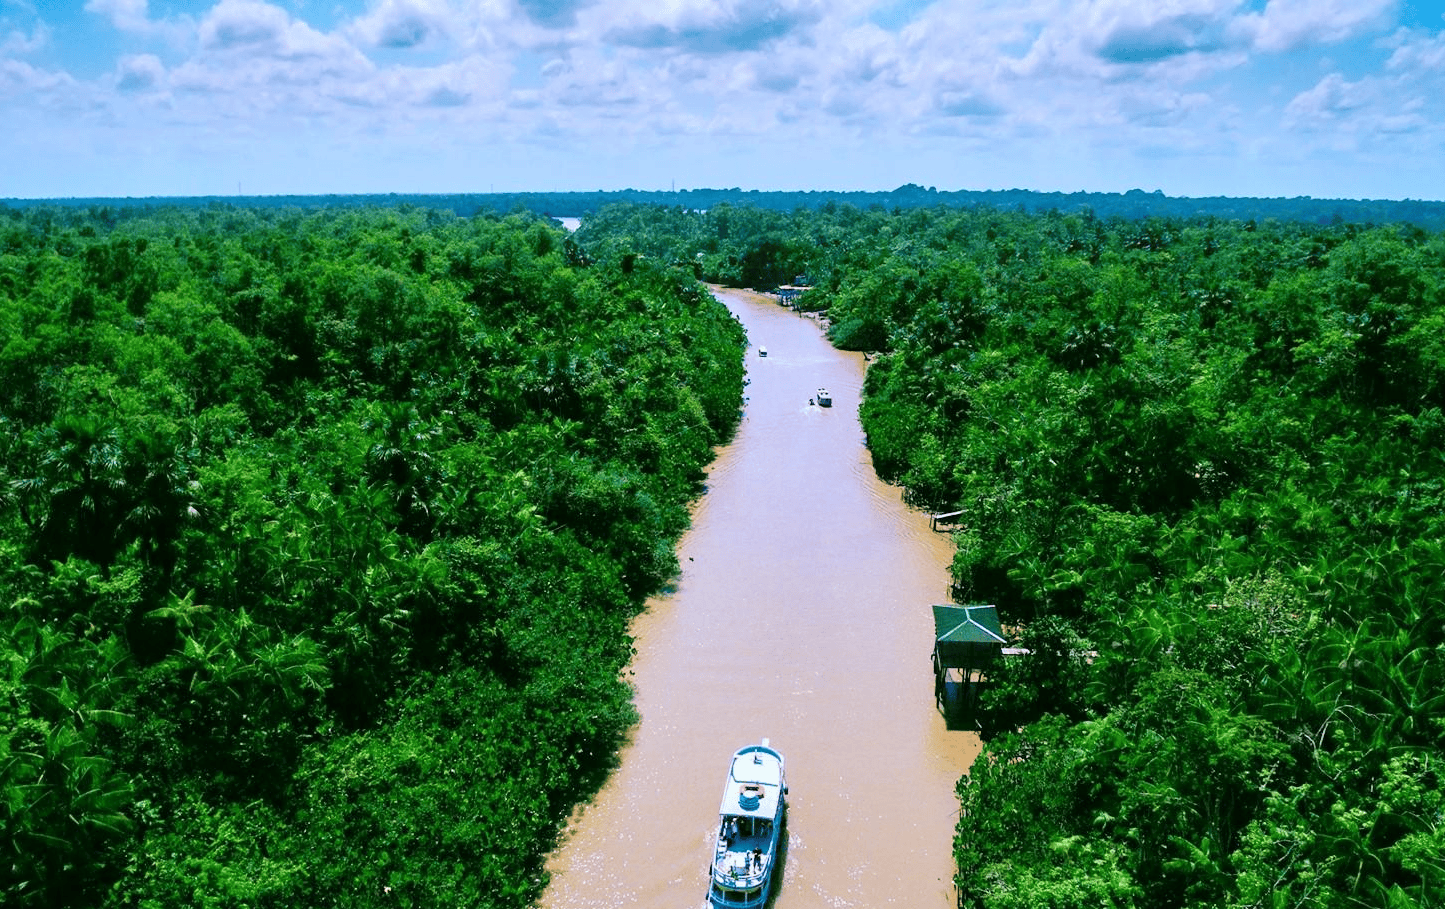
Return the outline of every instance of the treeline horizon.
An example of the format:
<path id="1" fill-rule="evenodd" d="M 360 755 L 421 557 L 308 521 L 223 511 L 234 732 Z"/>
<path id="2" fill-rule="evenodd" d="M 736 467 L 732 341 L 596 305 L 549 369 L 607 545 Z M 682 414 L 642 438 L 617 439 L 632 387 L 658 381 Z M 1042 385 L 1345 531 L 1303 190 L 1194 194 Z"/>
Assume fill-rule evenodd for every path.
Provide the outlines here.
<path id="1" fill-rule="evenodd" d="M 680 207 L 701 211 L 725 204 L 781 211 L 816 210 L 828 205 L 846 204 L 866 209 L 877 205 L 889 210 L 937 207 L 991 209 L 1034 213 L 1093 214 L 1100 217 L 1175 218 L 1213 217 L 1234 220 L 1273 220 L 1319 224 L 1411 224 L 1433 230 L 1445 230 L 1445 200 L 1321 198 L 1317 197 L 1177 196 L 1138 189 L 1123 192 L 941 189 L 909 183 L 888 191 L 791 191 L 745 190 L 738 187 L 671 190 L 525 191 L 494 193 L 393 193 L 163 196 L 0 199 L 0 207 L 26 208 L 44 206 L 120 209 L 208 206 L 317 209 L 407 205 L 450 211 L 462 217 L 527 211 L 551 217 L 585 217 L 615 203 Z"/>

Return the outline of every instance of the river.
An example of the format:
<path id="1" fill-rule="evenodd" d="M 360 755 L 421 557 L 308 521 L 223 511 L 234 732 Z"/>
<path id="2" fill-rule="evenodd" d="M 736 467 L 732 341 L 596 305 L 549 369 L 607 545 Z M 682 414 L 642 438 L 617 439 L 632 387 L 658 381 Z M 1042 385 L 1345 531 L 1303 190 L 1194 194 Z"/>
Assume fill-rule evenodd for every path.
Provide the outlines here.
<path id="1" fill-rule="evenodd" d="M 902 505 L 900 491 L 876 478 L 856 414 L 866 363 L 861 355 L 832 349 L 816 323 L 748 291 L 716 290 L 749 332 L 747 399 L 741 428 L 709 468 L 707 489 L 678 548 L 682 571 L 672 591 L 652 599 L 633 625 L 637 652 L 630 670 L 641 718 L 614 774 L 593 802 L 576 814 L 548 866 L 552 879 L 539 904 L 544 909 L 693 908 L 704 904 L 722 786 L 732 751 L 766 737 L 785 755 L 790 788 L 787 845 L 776 909 L 839 909 L 886 906 L 953 908 L 951 839 L 959 810 L 953 787 L 981 748 L 976 734 L 949 730 L 933 702 L 931 603 L 947 602 L 950 539 L 930 529 L 927 515 Z M 832 390 L 831 409 L 808 404 L 820 385 Z"/>

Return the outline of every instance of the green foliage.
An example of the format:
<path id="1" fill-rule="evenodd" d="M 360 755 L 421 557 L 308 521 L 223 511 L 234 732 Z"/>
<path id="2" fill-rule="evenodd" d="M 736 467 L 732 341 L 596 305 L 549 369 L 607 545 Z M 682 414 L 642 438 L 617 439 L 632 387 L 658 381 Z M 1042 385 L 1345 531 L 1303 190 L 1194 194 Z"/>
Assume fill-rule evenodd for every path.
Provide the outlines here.
<path id="1" fill-rule="evenodd" d="M 742 380 L 742 328 L 686 273 L 640 260 L 628 273 L 566 241 L 551 223 L 521 216 L 465 219 L 413 208 L 315 213 L 214 208 L 115 219 L 34 209 L 6 247 L 0 323 L 0 548 L 0 667 L 0 834 L 7 838 L 0 890 L 7 905 L 259 906 L 459 903 L 522 907 L 539 893 L 542 857 L 572 805 L 596 789 L 634 715 L 620 673 L 631 652 L 627 620 L 677 568 L 672 550 L 713 449 L 736 427 Z"/>
<path id="2" fill-rule="evenodd" d="M 1055 714 L 1075 720 L 1082 720 L 1086 714 L 1086 686 L 1090 678 L 1088 663 L 1091 644 L 1076 632 L 1069 621 L 1055 616 L 1046 616 L 1024 628 L 1009 644 L 1028 651 L 1027 655 L 1000 661 L 988 670 L 989 683 L 982 696 L 983 713 L 991 721 L 1017 726 L 1035 721 L 1047 714 Z"/>
<path id="3" fill-rule="evenodd" d="M 960 904 L 1017 907 L 1040 905 L 1069 909 L 1073 907 L 1146 905 L 1132 876 L 1126 849 L 1095 837 L 1093 829 L 1113 823 L 1113 818 L 1095 805 L 1083 764 L 1087 744 L 1059 718 L 1049 717 L 1020 734 L 1008 734 L 999 739 L 957 786 L 962 806 L 958 828 L 959 886 Z M 1002 799 L 1011 803 L 1007 811 L 996 811 L 991 803 Z"/>
<path id="4" fill-rule="evenodd" d="M 997 603 L 1016 643 L 1032 652 L 996 666 L 982 700 L 988 731 L 1024 730 L 992 741 L 966 785 L 958 845 L 961 889 L 977 905 L 1053 904 L 1222 905 L 1425 905 L 1438 896 L 1435 865 L 1422 859 L 1435 829 L 1381 809 L 1386 768 L 1428 766 L 1442 746 L 1439 622 L 1427 618 L 1442 593 L 1439 347 L 1445 243 L 1418 230 L 1150 218 L 1142 220 L 951 210 L 867 212 L 825 211 L 794 236 L 824 237 L 808 266 L 835 345 L 875 349 L 860 411 L 876 467 L 920 507 L 963 513 L 955 538 L 954 589 L 964 601 Z M 1433 792 L 1433 768 L 1409 787 Z"/>
<path id="5" fill-rule="evenodd" d="M 30 603 L 20 603 L 5 616 L 0 685 L 0 833 L 7 856 L 0 884 L 7 905 L 48 906 L 82 902 L 105 877 L 105 865 L 135 826 L 129 810 L 134 799 L 132 783 L 107 754 L 106 731 L 132 721 L 122 709 L 126 656 L 117 638 L 73 633 L 25 614 Z"/>
<path id="6" fill-rule="evenodd" d="M 573 802 L 593 787 L 619 741 L 618 733 L 633 721 L 624 687 L 592 692 L 570 682 L 562 693 L 543 687 L 508 688 L 468 670 L 422 680 L 398 716 L 385 728 L 339 740 L 301 769 L 303 821 L 318 834 L 304 857 L 311 879 L 305 887 L 317 906 L 435 905 L 485 896 L 488 905 L 525 906 L 535 899 L 545 881 L 540 852 L 516 849 L 517 843 L 548 843 Z M 529 730 L 565 724 L 574 730 L 564 741 L 535 740 Z"/>

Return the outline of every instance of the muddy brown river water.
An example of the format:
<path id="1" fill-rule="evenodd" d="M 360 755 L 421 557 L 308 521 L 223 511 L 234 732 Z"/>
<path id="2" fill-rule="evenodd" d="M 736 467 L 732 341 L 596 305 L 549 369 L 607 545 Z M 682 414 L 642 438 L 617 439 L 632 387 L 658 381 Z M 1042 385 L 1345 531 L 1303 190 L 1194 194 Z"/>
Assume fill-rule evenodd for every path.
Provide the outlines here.
<path id="1" fill-rule="evenodd" d="M 717 293 L 749 330 L 747 404 L 736 439 L 720 450 L 679 551 L 682 572 L 672 593 L 654 598 L 634 625 L 637 652 L 631 670 L 641 719 L 614 775 L 592 803 L 578 813 L 548 865 L 552 880 L 539 905 L 545 909 L 692 908 L 704 905 L 722 785 L 733 750 L 766 737 L 785 755 L 790 789 L 786 852 L 773 906 L 782 909 L 896 906 L 953 907 L 951 839 L 959 810 L 953 787 L 981 748 L 976 734 L 949 730 L 934 704 L 929 658 L 932 639 L 930 603 L 947 602 L 949 538 L 931 531 L 927 515 L 902 505 L 900 491 L 876 478 L 856 414 L 866 363 L 861 355 L 833 350 L 816 324 L 757 294 L 719 289 Z M 832 391 L 831 409 L 808 405 L 820 385 Z"/>

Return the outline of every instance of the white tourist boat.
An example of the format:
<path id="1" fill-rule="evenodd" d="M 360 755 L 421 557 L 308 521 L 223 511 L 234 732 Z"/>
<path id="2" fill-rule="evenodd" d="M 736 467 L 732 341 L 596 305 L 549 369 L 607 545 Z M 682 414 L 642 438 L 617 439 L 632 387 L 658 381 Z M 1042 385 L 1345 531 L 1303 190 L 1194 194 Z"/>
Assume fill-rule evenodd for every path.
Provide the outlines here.
<path id="1" fill-rule="evenodd" d="M 817 404 L 821 407 L 832 407 L 832 397 L 826 388 L 818 388 L 816 396 Z"/>
<path id="2" fill-rule="evenodd" d="M 717 845 L 712 863 L 709 906 L 721 909 L 752 909 L 763 906 L 769 897 L 785 820 L 787 788 L 782 755 L 771 747 L 766 737 L 761 744 L 744 747 L 735 753 L 729 767 L 722 798 Z"/>

